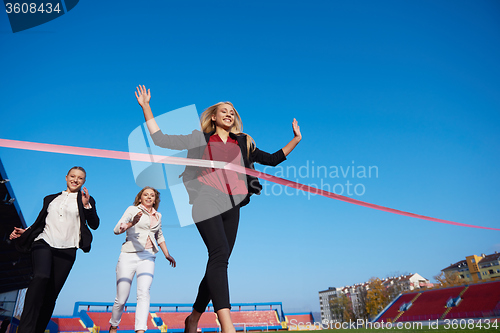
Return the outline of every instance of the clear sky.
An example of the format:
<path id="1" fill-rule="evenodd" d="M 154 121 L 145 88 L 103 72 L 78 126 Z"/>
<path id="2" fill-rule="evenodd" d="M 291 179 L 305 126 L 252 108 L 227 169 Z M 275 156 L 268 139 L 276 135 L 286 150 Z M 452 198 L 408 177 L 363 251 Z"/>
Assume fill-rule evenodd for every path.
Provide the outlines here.
<path id="1" fill-rule="evenodd" d="M 221 1 L 85 1 L 53 21 L 22 32 L 12 33 L 6 13 L 0 13 L 0 34 L 2 77 L 0 82 L 1 122 L 0 138 L 123 151 L 128 151 L 128 135 L 144 121 L 134 95 L 135 86 L 142 83 L 152 90 L 151 109 L 158 115 L 194 104 L 198 112 L 219 101 L 232 101 L 243 118 L 244 131 L 252 135 L 260 149 L 274 153 L 293 137 L 291 123 L 297 117 L 304 138 L 279 169 L 265 168 L 266 172 L 306 184 L 335 188 L 336 192 L 368 202 L 453 221 L 499 228 L 500 155 L 500 1 Z M 229 265 L 231 302 L 283 301 L 284 312 L 319 311 L 318 291 L 362 282 L 374 276 L 382 278 L 399 273 L 416 272 L 431 280 L 443 268 L 472 254 L 491 253 L 500 249 L 499 232 L 459 227 L 395 215 L 317 196 L 307 196 L 263 181 L 264 193 L 242 209 L 238 238 Z M 43 196 L 66 189 L 64 176 L 71 166 L 80 165 L 87 169 L 87 187 L 96 201 L 101 222 L 89 254 L 80 253 L 57 303 L 55 315 L 70 315 L 75 301 L 113 301 L 115 296 L 115 267 L 124 235 L 114 236 L 112 229 L 139 190 L 128 161 L 0 148 L 0 155 L 27 223 L 32 224 L 41 208 Z M 174 270 L 158 255 L 151 301 L 193 303 L 207 258 L 206 249 L 194 225 L 181 228 L 169 189 L 162 191 L 161 211 L 168 248 L 179 264 Z M 330 171 L 317 176 L 317 166 Z M 357 171 L 367 168 L 365 177 Z"/>

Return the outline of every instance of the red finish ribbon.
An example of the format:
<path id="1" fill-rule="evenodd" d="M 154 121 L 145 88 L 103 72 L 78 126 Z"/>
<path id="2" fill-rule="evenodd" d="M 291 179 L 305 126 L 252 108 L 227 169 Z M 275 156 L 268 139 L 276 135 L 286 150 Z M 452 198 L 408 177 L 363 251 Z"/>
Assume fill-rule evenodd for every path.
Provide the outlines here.
<path id="1" fill-rule="evenodd" d="M 84 156 L 138 161 L 143 162 L 158 163 L 216 168 L 222 168 L 244 174 L 248 174 L 262 179 L 292 188 L 311 193 L 365 207 L 405 216 L 436 222 L 441 223 L 472 228 L 500 231 L 499 228 L 486 227 L 462 223 L 420 215 L 358 200 L 319 189 L 250 169 L 240 166 L 223 162 L 185 158 L 137 153 L 78 147 L 39 143 L 4 139 L 0 139 L 0 147 L 39 151 Z"/>

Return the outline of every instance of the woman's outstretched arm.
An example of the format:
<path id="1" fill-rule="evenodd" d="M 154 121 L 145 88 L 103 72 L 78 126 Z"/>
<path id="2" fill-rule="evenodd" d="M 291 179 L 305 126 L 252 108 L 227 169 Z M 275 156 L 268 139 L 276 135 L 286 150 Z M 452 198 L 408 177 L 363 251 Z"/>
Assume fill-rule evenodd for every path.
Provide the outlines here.
<path id="1" fill-rule="evenodd" d="M 252 162 L 256 162 L 265 165 L 276 166 L 285 160 L 287 155 L 294 149 L 301 140 L 302 137 L 300 131 L 297 120 L 294 118 L 292 125 L 293 126 L 294 138 L 283 148 L 271 154 L 263 151 L 255 147 L 250 153 Z"/>
<path id="2" fill-rule="evenodd" d="M 160 248 L 164 254 L 166 259 L 169 261 L 171 266 L 175 268 L 176 266 L 176 262 L 175 260 L 169 253 L 165 242 L 161 242 L 163 243 L 158 244 Z"/>
<path id="3" fill-rule="evenodd" d="M 294 138 L 283 148 L 282 147 L 283 152 L 286 156 L 294 149 L 301 140 L 302 137 L 300 132 L 300 128 L 296 119 L 294 117 L 292 125 L 294 134 Z"/>
<path id="4" fill-rule="evenodd" d="M 139 85 L 136 89 L 135 95 L 139 104 L 142 108 L 148 129 L 151 135 L 152 134 L 160 130 L 159 126 L 157 124 L 152 112 L 149 102 L 151 98 L 150 89 L 146 89 L 144 85 Z"/>
<path id="5" fill-rule="evenodd" d="M 142 108 L 148 129 L 154 144 L 160 147 L 178 150 L 188 149 L 201 147 L 207 145 L 204 137 L 200 131 L 198 131 L 197 135 L 173 135 L 163 134 L 154 117 L 149 102 L 151 98 L 150 89 L 146 89 L 144 85 L 138 85 L 135 95 L 139 104 Z"/>

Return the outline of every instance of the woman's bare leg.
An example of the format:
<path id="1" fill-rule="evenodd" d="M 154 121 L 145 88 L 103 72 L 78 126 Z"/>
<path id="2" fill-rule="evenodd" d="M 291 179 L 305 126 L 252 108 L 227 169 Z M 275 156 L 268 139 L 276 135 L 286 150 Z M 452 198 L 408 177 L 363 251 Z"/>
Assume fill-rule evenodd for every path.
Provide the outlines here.
<path id="1" fill-rule="evenodd" d="M 221 326 L 221 332 L 224 333 L 235 333 L 235 329 L 233 324 L 232 321 L 230 313 L 230 309 L 226 308 L 224 308 L 217 311 L 217 315 L 219 322 Z"/>

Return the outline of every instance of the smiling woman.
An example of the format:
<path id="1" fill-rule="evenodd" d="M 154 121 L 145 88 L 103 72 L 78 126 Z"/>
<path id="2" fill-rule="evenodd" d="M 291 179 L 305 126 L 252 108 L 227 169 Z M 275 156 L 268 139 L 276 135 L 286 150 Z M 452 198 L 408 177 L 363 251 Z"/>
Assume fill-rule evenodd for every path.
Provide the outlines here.
<path id="1" fill-rule="evenodd" d="M 156 254 L 161 249 L 166 258 L 174 268 L 177 263 L 169 253 L 161 228 L 161 214 L 157 211 L 160 201 L 160 193 L 154 188 L 146 186 L 136 195 L 133 206 L 129 206 L 113 230 L 116 235 L 126 232 L 126 240 L 122 246 L 116 269 L 117 292 L 110 321 L 110 332 L 115 333 L 121 320 L 125 304 L 129 296 L 133 277 L 137 275 L 137 301 L 135 321 L 135 332 L 141 332 L 147 331 L 147 320 L 149 312 L 150 296 L 150 289 L 154 274 Z"/>
<path id="2" fill-rule="evenodd" d="M 227 273 L 228 261 L 235 243 L 240 217 L 240 208 L 248 204 L 252 194 L 260 194 L 262 187 L 257 178 L 248 174 L 244 175 L 228 170 L 187 166 L 182 175 L 184 184 L 188 192 L 190 203 L 193 204 L 192 217 L 208 251 L 209 257 L 204 276 L 199 285 L 198 294 L 191 313 L 185 320 L 185 333 L 196 333 L 199 320 L 211 299 L 221 327 L 223 333 L 234 333 L 235 329 L 231 319 L 228 277 Z M 162 133 L 154 118 L 149 103 L 151 96 L 144 86 L 138 86 L 135 94 L 143 112 L 153 142 L 159 147 L 181 150 L 188 149 L 187 158 L 227 162 L 253 169 L 254 162 L 275 166 L 284 161 L 286 157 L 296 146 L 302 138 L 296 118 L 292 122 L 293 136 L 290 142 L 281 149 L 272 154 L 259 150 L 250 136 L 242 132 L 242 120 L 231 102 L 221 102 L 207 108 L 200 117 L 201 132 L 196 130 L 190 135 L 170 135 Z"/>
<path id="3" fill-rule="evenodd" d="M 90 252 L 92 237 L 89 227 L 95 230 L 99 225 L 99 219 L 96 211 L 95 202 L 85 187 L 81 190 L 86 178 L 86 173 L 84 169 L 76 166 L 70 169 L 66 177 L 67 190 L 45 197 L 43 207 L 35 223 L 26 229 L 15 228 L 9 238 L 15 240 L 17 250 L 24 252 L 31 251 L 33 266 L 33 278 L 28 288 L 18 332 L 23 333 L 43 333 L 49 322 L 53 312 L 57 298 L 70 272 L 76 257 L 76 252 L 79 247 L 85 252 Z"/>
<path id="4" fill-rule="evenodd" d="M 82 186 L 85 182 L 86 178 L 86 173 L 85 171 L 82 167 L 74 166 L 68 173 L 66 177 L 67 186 L 67 190 L 71 192 L 77 192 Z"/>

